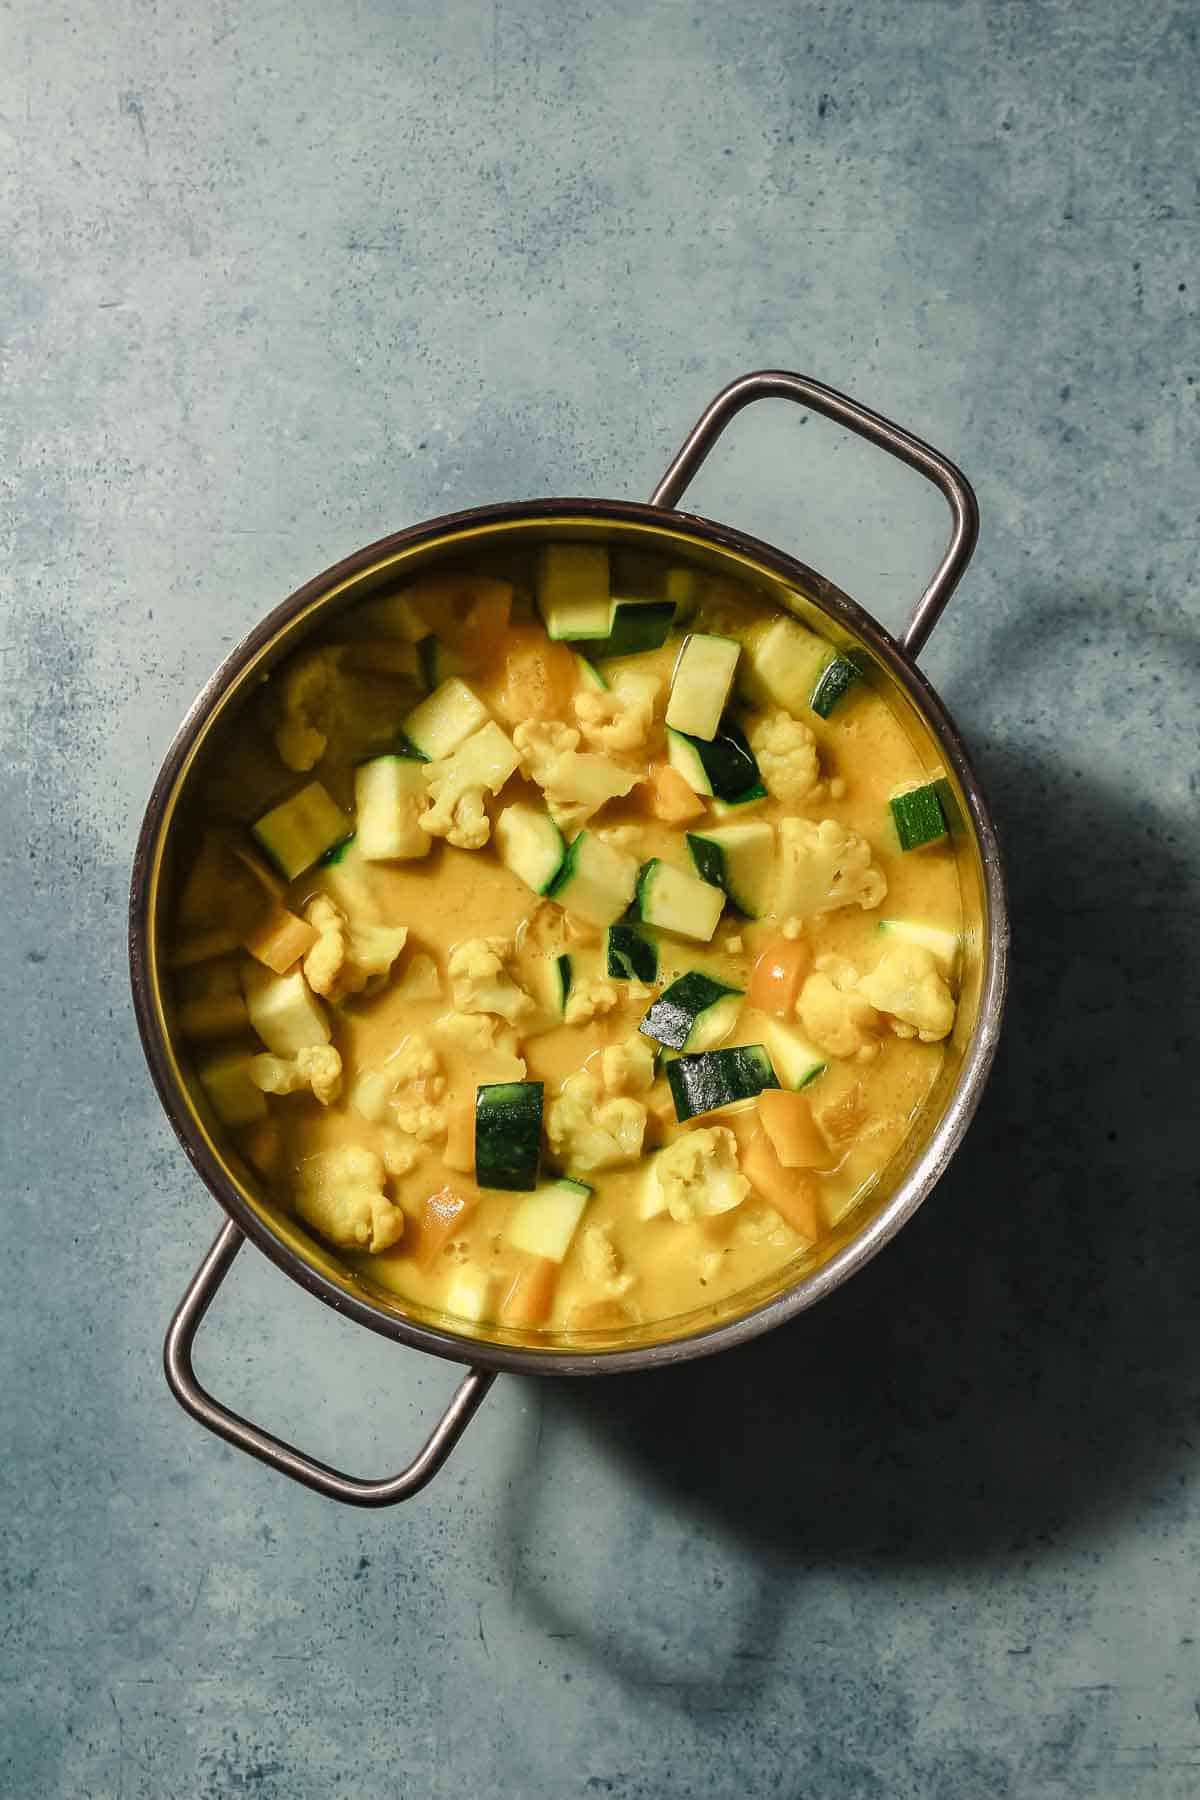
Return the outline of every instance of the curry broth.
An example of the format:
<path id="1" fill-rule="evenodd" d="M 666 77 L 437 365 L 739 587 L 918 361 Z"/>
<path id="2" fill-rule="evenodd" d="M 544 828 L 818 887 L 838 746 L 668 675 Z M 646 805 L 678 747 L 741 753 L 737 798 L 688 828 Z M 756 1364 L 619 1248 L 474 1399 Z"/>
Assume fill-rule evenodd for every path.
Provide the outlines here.
<path id="1" fill-rule="evenodd" d="M 484 848 L 468 849 L 437 841 L 421 860 L 366 861 L 352 845 L 338 860 L 309 867 L 285 885 L 281 904 L 302 920 L 323 895 L 354 920 L 408 928 L 407 939 L 387 978 L 326 1008 L 343 1073 L 340 1094 L 327 1105 L 303 1091 L 266 1097 L 267 1118 L 234 1128 L 234 1141 L 284 1207 L 313 1160 L 340 1146 L 360 1146 L 383 1157 L 398 1135 L 393 1118 L 367 1118 L 355 1103 L 355 1077 L 365 1070 L 387 1074 L 389 1060 L 420 1036 L 435 1047 L 445 1107 L 471 1105 L 477 1085 L 524 1079 L 544 1082 L 547 1109 L 570 1076 L 595 1068 L 604 1047 L 634 1036 L 651 1000 L 642 989 L 618 981 L 614 1010 L 579 1024 L 536 1022 L 519 1033 L 520 1050 L 472 1048 L 440 1037 L 436 1023 L 455 1010 L 446 964 L 453 947 L 475 938 L 507 941 L 506 967 L 517 986 L 533 994 L 548 955 L 570 954 L 579 981 L 605 979 L 605 930 L 534 894 L 496 855 L 494 821 L 513 801 L 540 802 L 538 785 L 523 768 L 484 802 L 494 836 Z M 816 1246 L 772 1209 L 770 1195 L 751 1186 L 742 1204 L 706 1217 L 640 1216 L 647 1159 L 691 1131 L 719 1126 L 732 1132 L 742 1154 L 760 1127 L 756 1105 L 677 1121 L 661 1071 L 639 1101 L 648 1107 L 643 1155 L 634 1162 L 581 1174 L 591 1187 L 582 1229 L 601 1228 L 613 1250 L 603 1273 L 572 1244 L 560 1266 L 542 1328 L 551 1333 L 664 1321 L 719 1303 L 810 1256 Z M 881 907 L 842 906 L 803 923 L 815 956 L 837 957 L 863 974 L 879 962 L 881 916 L 961 932 L 959 881 L 952 838 L 904 853 L 890 824 L 889 799 L 932 776 L 875 681 L 859 680 L 825 719 L 806 710 L 826 791 L 807 804 L 767 796 L 745 814 L 774 824 L 786 816 L 830 821 L 865 839 L 888 887 Z M 530 1258 L 507 1241 L 506 1228 L 523 1195 L 476 1185 L 470 1173 L 445 1165 L 443 1136 L 409 1143 L 414 1166 L 388 1174 L 385 1193 L 406 1217 L 399 1241 L 370 1255 L 340 1246 L 365 1279 L 427 1309 L 444 1310 L 457 1271 L 482 1271 L 489 1299 L 478 1317 L 455 1321 L 470 1332 L 504 1321 L 504 1295 Z M 352 817 L 356 763 L 388 750 L 423 689 L 407 675 L 369 668 L 370 638 L 351 677 L 352 715 L 331 729 L 324 755 L 305 772 L 283 766 L 273 741 L 281 670 L 226 729 L 213 752 L 187 828 L 194 847 L 206 828 L 241 829 L 314 777 Z M 943 1066 L 944 1042 L 896 1035 L 881 1013 L 870 1060 L 835 1055 L 806 1093 L 830 1152 L 815 1180 L 821 1230 L 831 1230 L 863 1199 L 912 1127 Z M 657 651 L 619 658 L 621 669 L 655 677 L 661 686 L 646 744 L 621 759 L 640 779 L 629 795 L 606 803 L 585 827 L 614 837 L 642 864 L 654 856 L 688 867 L 682 826 L 651 816 L 642 781 L 663 758 L 663 714 L 684 632 L 708 632 L 750 643 L 774 611 L 749 591 L 708 579 L 692 612 Z M 745 992 L 759 956 L 780 935 L 780 918 L 743 919 L 727 908 L 708 944 L 657 931 L 659 967 L 653 995 L 693 969 Z M 517 582 L 507 632 L 464 678 L 506 732 L 514 732 L 509 648 L 541 633 L 528 591 Z M 430 1195 L 446 1186 L 467 1202 L 461 1221 L 432 1258 L 422 1254 L 422 1216 Z M 407 974 L 422 957 L 437 965 L 438 993 L 414 998 Z M 193 1046 L 200 1055 L 238 1054 L 253 1041 L 241 1031 Z M 728 1041 L 761 1042 L 762 1018 L 745 1005 Z M 352 612 L 315 641 L 358 644 Z M 191 928 L 175 922 L 177 950 Z M 766 708 L 741 708 L 748 724 Z M 195 970 L 177 974 L 181 995 Z M 546 1157 L 570 1175 L 569 1159 Z"/>

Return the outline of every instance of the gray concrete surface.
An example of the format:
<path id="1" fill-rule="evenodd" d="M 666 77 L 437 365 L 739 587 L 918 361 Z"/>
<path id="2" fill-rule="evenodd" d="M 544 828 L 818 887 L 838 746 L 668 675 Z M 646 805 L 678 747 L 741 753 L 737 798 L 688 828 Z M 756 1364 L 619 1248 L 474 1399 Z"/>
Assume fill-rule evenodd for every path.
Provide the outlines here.
<path id="1" fill-rule="evenodd" d="M 591 1797 L 1181 1800 L 1200 1791 L 1197 1047 L 1197 12 L 1180 0 L 862 0 L 860 5 L 595 4 L 222 0 L 0 4 L 0 505 L 5 1277 L 0 1316 L 0 1791 L 17 1799 Z M 549 491 L 645 496 L 699 406 L 732 374 L 761 364 L 808 369 L 912 426 L 959 458 L 978 485 L 985 527 L 977 561 L 925 660 L 979 755 L 1006 833 L 1016 904 L 1017 973 L 1008 1042 L 986 1106 L 955 1169 L 904 1237 L 859 1281 L 796 1327 L 709 1367 L 580 1388 L 502 1381 L 443 1479 L 405 1510 L 373 1517 L 336 1510 L 223 1449 L 176 1410 L 157 1369 L 161 1328 L 219 1217 L 177 1151 L 145 1076 L 128 1005 L 122 916 L 131 848 L 156 764 L 197 685 L 258 615 L 306 577 L 375 535 L 456 505 Z M 202 1371 L 228 1398 L 327 1457 L 379 1472 L 410 1447 L 451 1375 L 344 1325 L 247 1254 L 202 1339 Z M 695 490 L 695 506 L 795 549 L 898 624 L 942 541 L 939 505 L 912 476 L 782 408 L 744 417 Z"/>

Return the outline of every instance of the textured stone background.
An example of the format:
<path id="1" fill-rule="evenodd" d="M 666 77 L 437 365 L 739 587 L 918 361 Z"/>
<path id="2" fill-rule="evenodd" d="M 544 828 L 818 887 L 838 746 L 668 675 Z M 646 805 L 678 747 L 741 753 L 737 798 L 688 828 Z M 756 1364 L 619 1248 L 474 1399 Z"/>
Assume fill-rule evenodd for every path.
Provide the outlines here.
<path id="1" fill-rule="evenodd" d="M 381 1800 L 386 1796 L 669 1797 L 1181 1797 L 1200 1792 L 1197 1056 L 1197 11 L 1184 0 L 871 0 L 842 4 L 274 0 L 0 0 L 0 478 L 7 1265 L 0 1314 L 0 1789 L 6 1795 Z M 794 1328 L 707 1367 L 580 1388 L 502 1381 L 443 1479 L 406 1510 L 364 1517 L 319 1501 L 216 1444 L 175 1409 L 157 1369 L 162 1326 L 219 1217 L 179 1155 L 145 1077 L 128 1005 L 122 911 L 134 833 L 158 759 L 199 682 L 262 610 L 345 551 L 426 514 L 497 497 L 573 492 L 644 496 L 709 393 L 756 364 L 809 369 L 909 424 L 958 457 L 978 484 L 985 526 L 978 559 L 926 658 L 990 780 L 1012 858 L 1018 969 L 1007 1048 L 958 1165 L 909 1231 L 864 1277 Z M 247 1254 L 206 1329 L 200 1366 L 222 1394 L 325 1456 L 377 1473 L 403 1457 L 453 1376 L 343 1324 Z M 744 416 L 694 492 L 694 505 L 798 550 L 898 624 L 940 545 L 945 521 L 916 478 L 781 406 Z"/>

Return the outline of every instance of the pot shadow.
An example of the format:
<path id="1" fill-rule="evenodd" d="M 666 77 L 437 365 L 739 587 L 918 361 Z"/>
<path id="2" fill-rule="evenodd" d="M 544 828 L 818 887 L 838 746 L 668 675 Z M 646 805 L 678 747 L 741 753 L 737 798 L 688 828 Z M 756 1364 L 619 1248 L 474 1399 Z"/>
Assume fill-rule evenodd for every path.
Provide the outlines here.
<path id="1" fill-rule="evenodd" d="M 949 1570 L 966 1562 L 1025 1559 L 1102 1516 L 1175 1489 L 1192 1460 L 1200 1349 L 1194 1326 L 1200 1283 L 1200 1230 L 1194 1133 L 1200 958 L 1193 876 L 1146 794 L 1016 749 L 981 754 L 1008 864 L 1015 941 L 1004 1039 L 981 1108 L 954 1162 L 916 1217 L 869 1267 L 810 1313 L 741 1349 L 679 1368 L 596 1382 L 543 1384 L 546 1436 L 579 1429 L 679 1512 L 682 1531 L 716 1528 L 750 1548 L 758 1568 L 756 1603 L 707 1677 L 714 1691 L 779 1637 L 795 1576 L 833 1563 Z M 655 1683 L 656 1658 L 628 1648 L 620 1625 L 576 1616 L 578 1602 L 561 1583 L 519 1582 L 521 1601 L 547 1633 L 568 1636 L 632 1680 Z M 1036 646 L 991 645 L 1004 669 L 1055 654 L 1041 629 Z M 524 1494 L 510 1520 L 515 1543 L 529 1538 L 536 1497 Z M 1195 644 L 1173 646 L 1182 667 L 1196 668 Z M 1064 612 L 1057 624 L 1078 634 L 1078 614 Z"/>

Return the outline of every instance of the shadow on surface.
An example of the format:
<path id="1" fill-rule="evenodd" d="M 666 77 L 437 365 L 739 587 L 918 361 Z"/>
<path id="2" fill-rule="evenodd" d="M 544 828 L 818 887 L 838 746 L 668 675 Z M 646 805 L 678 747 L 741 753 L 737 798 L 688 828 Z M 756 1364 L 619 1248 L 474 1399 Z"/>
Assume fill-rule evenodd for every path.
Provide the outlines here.
<path id="1" fill-rule="evenodd" d="M 809 1314 L 739 1350 L 670 1371 L 597 1382 L 546 1384 L 546 1420 L 567 1416 L 680 1507 L 682 1521 L 707 1517 L 761 1550 L 779 1575 L 838 1562 L 934 1568 L 1034 1552 L 1087 1519 L 1164 1483 L 1164 1468 L 1192 1453 L 1200 1368 L 1195 1321 L 1200 1282 L 1200 1221 L 1195 1140 L 1200 940 L 1191 874 L 1146 796 L 1103 788 L 1069 765 L 1040 764 L 1007 750 L 982 757 L 1006 852 L 1014 923 L 1013 981 L 1003 1043 L 983 1105 L 955 1162 L 918 1215 L 871 1266 Z M 765 1578 L 752 1637 L 770 1643 L 784 1602 Z M 560 1602 L 543 1589 L 526 1596 L 549 1629 Z M 1192 665 L 1195 647 L 1173 646 Z"/>

